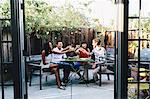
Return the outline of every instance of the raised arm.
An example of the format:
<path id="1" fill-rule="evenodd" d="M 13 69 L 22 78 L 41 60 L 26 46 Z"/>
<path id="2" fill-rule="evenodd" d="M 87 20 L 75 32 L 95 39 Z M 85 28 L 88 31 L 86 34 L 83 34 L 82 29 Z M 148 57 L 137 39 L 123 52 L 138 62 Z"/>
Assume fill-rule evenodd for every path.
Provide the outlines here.
<path id="1" fill-rule="evenodd" d="M 52 51 L 52 53 L 57 54 L 64 54 L 64 52 L 60 50 L 57 50 L 57 48 L 54 48 Z"/>
<path id="2" fill-rule="evenodd" d="M 80 54 L 79 50 L 80 52 L 81 48 L 79 48 L 74 52 L 78 55 Z"/>
<path id="3" fill-rule="evenodd" d="M 70 46 L 67 46 L 67 47 L 62 50 L 62 51 L 66 51 L 70 49 Z"/>

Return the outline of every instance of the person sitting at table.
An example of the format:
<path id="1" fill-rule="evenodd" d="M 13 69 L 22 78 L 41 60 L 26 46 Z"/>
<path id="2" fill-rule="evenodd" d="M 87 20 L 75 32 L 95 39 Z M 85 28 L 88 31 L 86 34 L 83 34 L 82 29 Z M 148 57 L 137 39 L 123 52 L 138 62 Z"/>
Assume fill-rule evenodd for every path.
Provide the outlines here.
<path id="1" fill-rule="evenodd" d="M 81 47 L 76 50 L 77 55 L 79 55 L 79 58 L 89 58 L 90 56 L 90 51 L 88 47 L 87 49 L 87 43 L 86 42 L 82 42 Z M 80 68 L 81 65 L 84 65 L 88 63 L 86 62 L 75 62 L 74 65 L 78 68 Z M 80 79 L 82 79 L 81 73 L 80 75 L 79 73 Z"/>
<path id="2" fill-rule="evenodd" d="M 49 40 L 48 42 L 44 43 L 44 50 L 46 50 L 46 55 L 48 55 L 52 53 L 52 44 Z"/>
<path id="3" fill-rule="evenodd" d="M 50 68 L 50 72 L 54 72 L 55 73 L 56 81 L 57 85 L 59 89 L 65 90 L 65 89 L 61 84 L 60 76 L 59 71 L 58 65 L 57 64 L 49 63 L 49 60 L 47 56 L 51 53 L 52 46 L 50 44 L 52 43 L 49 42 L 44 44 L 44 49 L 42 51 L 42 60 L 44 65 L 49 64 Z"/>
<path id="4" fill-rule="evenodd" d="M 93 73 L 93 77 L 95 79 L 93 79 L 95 83 L 98 79 L 98 75 L 97 75 L 100 69 L 101 68 L 97 65 L 99 65 L 105 61 L 106 52 L 105 48 L 101 46 L 101 42 L 100 39 L 96 38 L 92 40 L 93 49 L 91 53 L 92 54 L 94 54 L 95 63 L 92 65 L 92 68 L 94 68 Z M 101 67 L 102 71 L 105 71 L 107 69 L 105 67 Z"/>
<path id="5" fill-rule="evenodd" d="M 76 50 L 76 52 L 79 56 L 79 58 L 89 58 L 90 54 L 90 49 L 87 47 L 87 43 L 86 42 L 82 42 L 81 47 Z"/>
<path id="6" fill-rule="evenodd" d="M 66 53 L 67 57 L 76 57 L 77 56 L 76 51 L 79 47 L 80 49 L 80 45 L 76 45 L 76 46 L 75 48 L 74 44 L 69 44 L 66 48 L 65 47 L 63 51 L 68 51 Z M 77 71 L 78 71 L 81 64 L 79 63 L 81 62 L 68 62 L 74 65 L 73 66 L 72 70 L 71 68 L 71 70 L 74 72 L 73 67 L 75 69 Z M 81 72 L 77 72 L 77 73 L 79 77 L 80 80 L 82 77 L 80 73 Z"/>
<path id="7" fill-rule="evenodd" d="M 66 54 L 64 54 L 68 51 L 64 51 L 63 47 L 62 49 L 63 45 L 62 41 L 57 41 L 56 46 L 52 51 L 53 55 L 53 59 L 56 60 L 54 59 L 58 60 L 56 59 L 60 60 L 64 58 L 66 58 Z M 68 78 L 70 74 L 70 66 L 71 64 L 70 63 L 57 61 L 58 62 L 53 62 L 59 65 L 59 68 L 63 68 L 64 77 L 63 78 L 63 85 L 66 85 L 68 82 L 69 81 Z"/>

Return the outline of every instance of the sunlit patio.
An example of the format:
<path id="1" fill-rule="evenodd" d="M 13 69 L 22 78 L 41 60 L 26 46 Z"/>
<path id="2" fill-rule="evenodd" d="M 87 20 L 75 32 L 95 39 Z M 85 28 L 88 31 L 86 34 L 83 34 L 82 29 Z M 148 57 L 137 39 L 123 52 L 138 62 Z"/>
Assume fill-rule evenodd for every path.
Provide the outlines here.
<path id="1" fill-rule="evenodd" d="M 102 86 L 97 85 L 99 84 L 91 83 L 87 84 L 89 85 L 83 84 L 77 84 L 79 83 L 78 76 L 74 75 L 71 79 L 72 85 L 70 82 L 66 88 L 66 90 L 63 90 L 57 89 L 57 87 L 55 83 L 55 79 L 54 75 L 52 75 L 48 76 L 48 80 L 46 83 L 45 78 L 43 75 L 42 84 L 42 90 L 40 90 L 39 83 L 39 76 L 35 75 L 33 78 L 32 86 L 28 86 L 28 98 L 31 99 L 97 99 L 97 97 L 105 99 L 114 99 L 114 76 L 110 75 L 110 81 L 108 80 L 106 75 L 102 75 Z M 13 93 L 13 91 L 12 93 L 13 88 L 12 86 L 9 86 L 5 87 L 5 93 L 8 95 L 4 98 L 9 99 L 12 97 Z M 92 71 L 90 70 L 89 74 L 91 75 Z M 92 77 L 93 76 L 88 77 L 91 79 Z"/>
<path id="2" fill-rule="evenodd" d="M 114 77 L 111 77 L 111 81 L 108 81 L 106 76 L 104 76 L 103 81 L 103 83 L 101 87 L 95 84 L 89 84 L 88 87 L 84 84 L 77 84 L 77 82 L 76 81 L 72 81 L 72 84 L 67 86 L 66 89 L 67 90 L 63 90 L 57 89 L 57 87 L 51 83 L 53 83 L 53 82 L 49 80 L 48 82 L 43 84 L 43 90 L 39 90 L 39 86 L 37 85 L 36 85 L 29 87 L 29 99 L 90 99 L 94 98 L 92 99 L 97 99 L 97 97 L 102 98 L 104 97 L 104 99 L 114 99 L 113 88 L 114 90 L 113 85 L 113 80 L 112 78 Z"/>

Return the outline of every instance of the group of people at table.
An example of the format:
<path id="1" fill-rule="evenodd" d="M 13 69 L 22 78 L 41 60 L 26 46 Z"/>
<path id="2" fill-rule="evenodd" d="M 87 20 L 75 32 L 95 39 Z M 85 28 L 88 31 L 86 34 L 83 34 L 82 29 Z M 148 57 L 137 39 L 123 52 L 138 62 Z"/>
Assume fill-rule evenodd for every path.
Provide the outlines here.
<path id="1" fill-rule="evenodd" d="M 52 48 L 52 46 L 51 42 L 46 43 L 44 44 L 44 48 L 42 52 L 42 57 L 43 63 L 44 65 L 48 64 L 50 68 L 50 71 L 55 73 L 56 81 L 56 83 L 59 89 L 65 90 L 65 86 L 68 82 L 69 81 L 69 77 L 71 69 L 70 63 L 66 62 L 59 61 L 55 61 L 49 62 L 49 61 L 51 58 L 56 59 L 61 59 L 69 57 L 78 56 L 80 58 L 90 58 L 92 57 L 94 61 L 93 63 L 90 63 L 93 69 L 93 77 L 92 81 L 96 82 L 97 80 L 98 82 L 98 73 L 100 68 L 97 64 L 100 62 L 105 61 L 105 58 L 103 58 L 102 57 L 105 57 L 106 53 L 106 52 L 105 48 L 101 46 L 101 42 L 100 39 L 96 38 L 92 40 L 93 51 L 92 49 L 91 53 L 88 47 L 86 42 L 82 42 L 81 46 L 79 45 L 73 46 L 73 44 L 71 44 L 65 48 L 63 48 L 63 44 L 62 41 L 57 41 L 56 43 L 56 47 L 54 48 Z M 74 67 L 74 68 L 79 69 L 81 65 L 87 64 L 87 62 L 74 62 L 72 63 Z M 63 77 L 62 81 L 61 81 L 59 73 L 59 69 L 62 68 L 63 70 Z M 83 79 L 82 75 L 78 71 L 79 78 L 82 79 Z M 100 59 L 100 57 L 102 58 L 103 59 Z M 103 68 L 102 69 L 103 71 Z"/>

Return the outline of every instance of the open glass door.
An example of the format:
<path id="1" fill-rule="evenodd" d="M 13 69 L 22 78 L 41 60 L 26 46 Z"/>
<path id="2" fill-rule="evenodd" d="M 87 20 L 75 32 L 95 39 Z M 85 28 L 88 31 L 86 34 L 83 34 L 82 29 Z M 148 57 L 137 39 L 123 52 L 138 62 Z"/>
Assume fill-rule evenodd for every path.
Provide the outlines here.
<path id="1" fill-rule="evenodd" d="M 150 37 L 149 39 L 150 27 L 149 29 L 150 23 L 150 18 L 148 14 L 150 1 L 148 0 L 129 0 L 129 23 L 128 42 L 128 81 L 128 98 L 131 99 L 149 99 L 150 97 L 149 90 L 150 92 L 149 82 L 150 84 L 149 74 L 150 66 L 149 49 L 149 45 Z"/>
<path id="2" fill-rule="evenodd" d="M 2 7 L 4 7 L 3 10 L 1 5 L 0 9 L 1 13 L 0 14 L 0 83 L 1 81 L 0 86 L 1 86 L 0 91 L 0 98 L 3 99 L 13 99 L 14 97 L 14 91 L 13 86 L 14 88 L 13 77 L 13 70 L 14 66 L 13 66 L 12 49 L 12 36 L 11 27 L 10 10 L 10 1 L 8 0 L 9 1 L 5 2 L 5 6 Z M 8 12 L 6 13 L 2 13 L 3 11 Z M 3 16 L 4 15 L 6 16 Z"/>
<path id="3" fill-rule="evenodd" d="M 23 14 L 23 10 L 22 6 L 23 4 L 22 0 L 3 0 L 1 1 L 0 2 L 0 79 L 1 83 L 0 84 L 1 88 L 0 93 L 0 98 L 3 99 L 22 99 L 26 98 L 25 78 L 24 59 L 23 55 L 24 45 L 24 34 Z"/>

